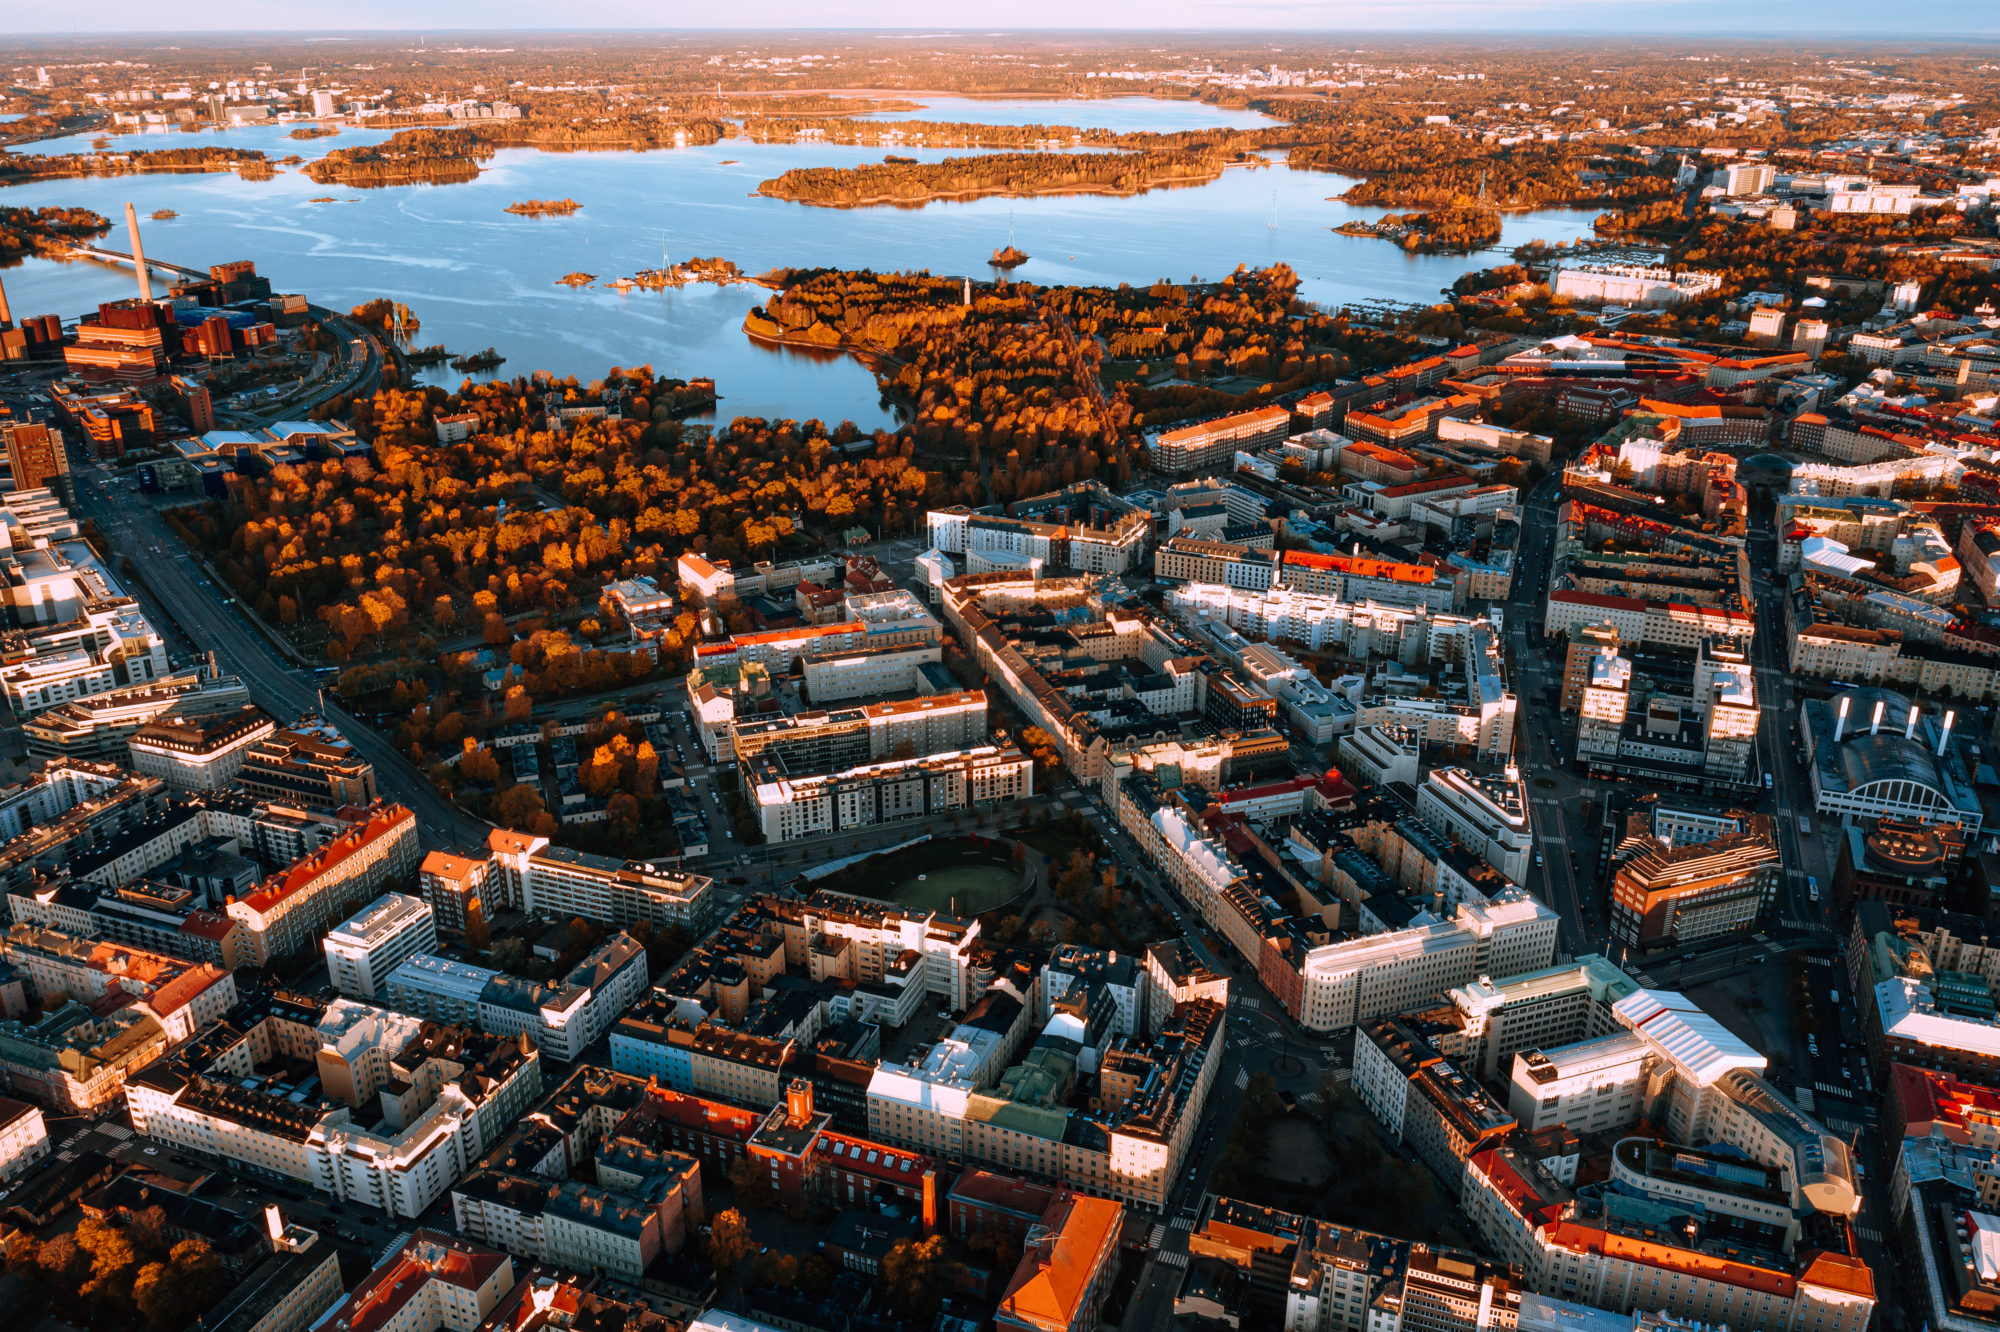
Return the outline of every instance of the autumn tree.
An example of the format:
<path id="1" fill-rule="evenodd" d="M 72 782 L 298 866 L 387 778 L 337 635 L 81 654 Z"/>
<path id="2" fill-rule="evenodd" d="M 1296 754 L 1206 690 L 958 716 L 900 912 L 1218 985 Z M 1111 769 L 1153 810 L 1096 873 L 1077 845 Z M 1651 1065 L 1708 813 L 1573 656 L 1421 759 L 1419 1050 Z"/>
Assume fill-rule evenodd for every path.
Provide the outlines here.
<path id="1" fill-rule="evenodd" d="M 478 899 L 472 899 L 467 902 L 464 936 L 468 952 L 477 955 L 486 953 L 492 946 L 490 928 L 485 918 L 482 906 Z"/>
<path id="2" fill-rule="evenodd" d="M 494 819 L 504 826 L 533 832 L 538 817 L 546 814 L 543 799 L 534 787 L 524 784 L 515 784 L 500 794 L 494 806 Z"/>
<path id="3" fill-rule="evenodd" d="M 131 1297 L 146 1320 L 149 1332 L 178 1332 L 208 1310 L 227 1292 L 230 1281 L 221 1261 L 205 1241 L 195 1238 L 175 1243 L 165 1262 L 148 1263 L 139 1269 L 131 1284 Z"/>
<path id="4" fill-rule="evenodd" d="M 964 1277 L 964 1267 L 949 1257 L 944 1236 L 936 1235 L 920 1240 L 906 1239 L 898 1242 L 882 1260 L 881 1277 L 891 1301 L 919 1326 L 927 1326 L 936 1313 L 944 1298 Z"/>
<path id="5" fill-rule="evenodd" d="M 717 1214 L 713 1222 L 707 1245 L 709 1259 L 719 1271 L 726 1274 L 732 1271 L 757 1248 L 746 1221 L 734 1207 Z"/>

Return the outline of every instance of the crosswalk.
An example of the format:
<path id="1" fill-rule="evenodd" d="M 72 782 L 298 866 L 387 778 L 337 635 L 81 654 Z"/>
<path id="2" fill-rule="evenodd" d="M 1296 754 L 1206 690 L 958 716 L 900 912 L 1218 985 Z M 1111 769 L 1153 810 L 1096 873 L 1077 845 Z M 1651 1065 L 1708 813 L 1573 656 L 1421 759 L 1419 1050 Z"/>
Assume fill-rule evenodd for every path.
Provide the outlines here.
<path id="1" fill-rule="evenodd" d="M 1853 1226 L 1854 1231 L 1862 1238 L 1874 1243 L 1883 1243 L 1883 1237 L 1881 1233 L 1871 1228 L 1859 1226 Z"/>
<path id="2" fill-rule="evenodd" d="M 1194 1225 L 1194 1218 L 1184 1215 L 1175 1217 L 1169 1224 L 1172 1228 L 1177 1229 L 1191 1231 Z"/>
<path id="3" fill-rule="evenodd" d="M 1148 1245 L 1155 1249 L 1160 1248 L 1165 1239 L 1167 1226 L 1160 1224 L 1155 1224 L 1151 1229 L 1148 1240 Z"/>
<path id="4" fill-rule="evenodd" d="M 1235 1086 L 1239 1091 L 1247 1088 L 1249 1077 L 1248 1069 L 1239 1068 L 1235 1080 Z"/>
<path id="5" fill-rule="evenodd" d="M 134 1131 L 122 1125 L 112 1124 L 104 1124 L 99 1126 L 98 1131 L 106 1136 L 119 1141 L 128 1140 L 134 1136 Z"/>
<path id="6" fill-rule="evenodd" d="M 1155 1254 L 1156 1262 L 1183 1268 L 1188 1265 L 1188 1253 L 1175 1251 L 1160 1251 Z"/>
<path id="7" fill-rule="evenodd" d="M 1852 1099 L 1855 1090 L 1849 1086 L 1815 1082 L 1814 1087 L 1819 1093 Z"/>

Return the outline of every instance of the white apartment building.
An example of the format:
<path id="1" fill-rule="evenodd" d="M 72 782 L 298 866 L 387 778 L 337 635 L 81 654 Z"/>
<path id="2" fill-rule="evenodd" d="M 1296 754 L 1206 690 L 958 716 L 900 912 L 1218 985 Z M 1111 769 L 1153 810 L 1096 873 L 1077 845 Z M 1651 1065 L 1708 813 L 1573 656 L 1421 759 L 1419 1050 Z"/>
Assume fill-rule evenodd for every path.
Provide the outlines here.
<path id="1" fill-rule="evenodd" d="M 240 773 L 250 749 L 276 732 L 276 722 L 252 704 L 229 714 L 195 716 L 168 715 L 139 728 L 127 741 L 131 764 L 139 772 L 158 777 L 177 790 L 219 790 L 229 785 Z"/>
<path id="2" fill-rule="evenodd" d="M 1721 277 L 1716 274 L 1627 265 L 1565 267 L 1558 270 L 1555 294 L 1558 299 L 1595 303 L 1612 303 L 1630 306 L 1669 306 L 1698 298 L 1721 287 Z"/>
<path id="3" fill-rule="evenodd" d="M 404 960 L 389 973 L 383 985 L 383 1000 L 390 1008 L 435 1022 L 477 1026 L 480 1020 L 480 1001 L 488 983 L 501 972 L 421 951 Z"/>
<path id="4" fill-rule="evenodd" d="M 1477 851 L 1486 862 L 1515 883 L 1525 879 L 1534 836 L 1524 783 L 1516 767 L 1510 762 L 1502 779 L 1482 778 L 1462 768 L 1432 769 L 1419 791 L 1417 814 L 1427 826 Z"/>
<path id="5" fill-rule="evenodd" d="M 345 999 L 329 1006 L 316 1029 L 268 1016 L 203 1065 L 184 1054 L 155 1062 L 126 1079 L 126 1099 L 134 1129 L 154 1141 L 296 1180 L 337 1200 L 360 1202 L 398 1216 L 417 1217 L 440 1197 L 538 1096 L 542 1085 L 538 1052 L 529 1044 L 435 1025 Z M 314 1060 L 322 1094 L 250 1077 L 254 1069 L 281 1054 Z"/>
<path id="6" fill-rule="evenodd" d="M 479 999 L 479 1029 L 493 1035 L 524 1035 L 553 1058 L 572 1064 L 615 1023 L 621 1013 L 639 1000 L 650 984 L 645 948 L 622 931 L 600 944 L 559 981 L 537 983 L 500 972 L 490 977 Z"/>
<path id="7" fill-rule="evenodd" d="M 845 829 L 906 820 L 1026 798 L 1033 795 L 1033 761 L 1011 747 L 983 746 L 972 749 L 866 765 L 831 774 L 785 777 L 768 765 L 749 765 L 760 826 L 770 841 L 787 841 Z"/>
<path id="8" fill-rule="evenodd" d="M 41 1108 L 33 1103 L 0 1097 L 0 1181 L 14 1180 L 33 1168 L 50 1154 L 49 1138 Z"/>
<path id="9" fill-rule="evenodd" d="M 431 907 L 419 898 L 389 892 L 328 932 L 323 943 L 329 973 L 336 988 L 351 998 L 373 1001 L 384 998 L 383 989 L 390 974 L 415 953 L 427 953 L 436 947 L 435 917 Z"/>
<path id="10" fill-rule="evenodd" d="M 619 860 L 556 847 L 546 838 L 497 829 L 487 835 L 494 868 L 488 879 L 489 900 L 503 906 L 562 919 L 575 915 L 621 927 L 645 921 L 659 927 L 675 926 L 699 935 L 706 932 L 718 903 L 712 879 L 642 862 Z"/>
<path id="11" fill-rule="evenodd" d="M 803 675 L 806 692 L 816 706 L 840 700 L 905 692 L 917 688 L 919 667 L 942 662 L 942 648 L 935 643 L 880 648 L 866 651 L 808 656 L 803 663 Z"/>
<path id="12" fill-rule="evenodd" d="M 1789 476 L 1788 493 L 1829 498 L 1868 496 L 1883 499 L 1894 499 L 1899 484 L 1906 482 L 1956 483 L 1964 474 L 1964 466 L 1955 455 L 1947 453 L 1926 453 L 1915 456 L 1891 458 L 1856 466 L 1845 467 L 1822 463 L 1808 463 L 1795 466 Z"/>
<path id="13" fill-rule="evenodd" d="M 1151 515 L 1141 512 L 1117 514 L 1106 528 L 1080 524 L 1053 524 L 1026 519 L 976 513 L 962 506 L 929 512 L 925 518 L 930 545 L 937 551 L 959 556 L 1001 554 L 1023 559 L 1039 559 L 1052 569 L 1075 569 L 1090 573 L 1119 574 L 1138 567 L 1144 558 L 1152 527 Z"/>

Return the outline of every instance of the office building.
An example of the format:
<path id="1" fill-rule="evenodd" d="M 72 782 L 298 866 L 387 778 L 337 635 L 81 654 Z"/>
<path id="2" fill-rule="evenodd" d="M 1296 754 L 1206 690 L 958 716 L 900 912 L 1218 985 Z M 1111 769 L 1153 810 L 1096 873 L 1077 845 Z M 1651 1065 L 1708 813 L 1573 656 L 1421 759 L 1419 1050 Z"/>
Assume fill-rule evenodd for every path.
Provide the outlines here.
<path id="1" fill-rule="evenodd" d="M 1748 931 L 1774 902 L 1782 866 L 1769 815 L 1753 815 L 1746 830 L 1671 848 L 1655 845 L 1620 865 L 1612 885 L 1610 920 L 1612 936 L 1636 948 L 1681 946 Z"/>
<path id="2" fill-rule="evenodd" d="M 244 754 L 235 782 L 244 790 L 261 799 L 327 809 L 371 805 L 378 797 L 373 768 L 331 724 L 309 714 L 255 742 Z"/>
<path id="3" fill-rule="evenodd" d="M 216 790 L 232 784 L 242 770 L 247 751 L 276 732 L 276 723 L 255 705 L 247 705 L 233 713 L 191 716 L 167 715 L 140 728 L 127 742 L 132 765 L 136 771 L 158 777 L 177 790 Z"/>
<path id="4" fill-rule="evenodd" d="M 164 716 L 190 717 L 238 711 L 249 703 L 249 690 L 237 676 L 205 677 L 191 671 L 164 676 L 149 683 L 61 703 L 24 720 L 22 727 L 30 757 L 59 761 L 79 759 L 109 760 L 122 764 L 129 761 L 129 741 L 142 727 Z"/>
<path id="5" fill-rule="evenodd" d="M 432 910 L 422 899 L 389 892 L 328 932 L 323 942 L 328 971 L 337 990 L 352 998 L 374 1001 L 386 998 L 385 989 L 389 976 L 414 954 L 430 952 L 436 945 L 436 929 Z"/>
<path id="6" fill-rule="evenodd" d="M 1479 776 L 1463 768 L 1434 769 L 1426 775 L 1418 796 L 1417 815 L 1426 825 L 1472 849 L 1509 880 L 1520 882 L 1526 878 L 1533 831 L 1527 807 L 1526 784 L 1511 761 L 1500 779 Z"/>
<path id="7" fill-rule="evenodd" d="M 0 422 L 0 441 L 4 443 L 15 492 L 24 492 L 46 489 L 54 493 L 66 506 L 75 504 L 68 458 L 61 431 L 45 424 L 19 421 Z"/>

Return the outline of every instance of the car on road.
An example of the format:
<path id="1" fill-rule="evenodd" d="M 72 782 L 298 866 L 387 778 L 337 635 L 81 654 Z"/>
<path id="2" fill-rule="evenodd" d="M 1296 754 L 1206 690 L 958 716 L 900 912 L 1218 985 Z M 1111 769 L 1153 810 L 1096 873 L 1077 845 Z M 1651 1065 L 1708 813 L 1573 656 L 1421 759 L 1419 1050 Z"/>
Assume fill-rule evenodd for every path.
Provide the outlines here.
<path id="1" fill-rule="evenodd" d="M 1808 1046 L 1809 1052 L 1812 1056 L 1817 1057 L 1818 1051 L 1816 1036 L 1809 1036 L 1808 1041 Z"/>

